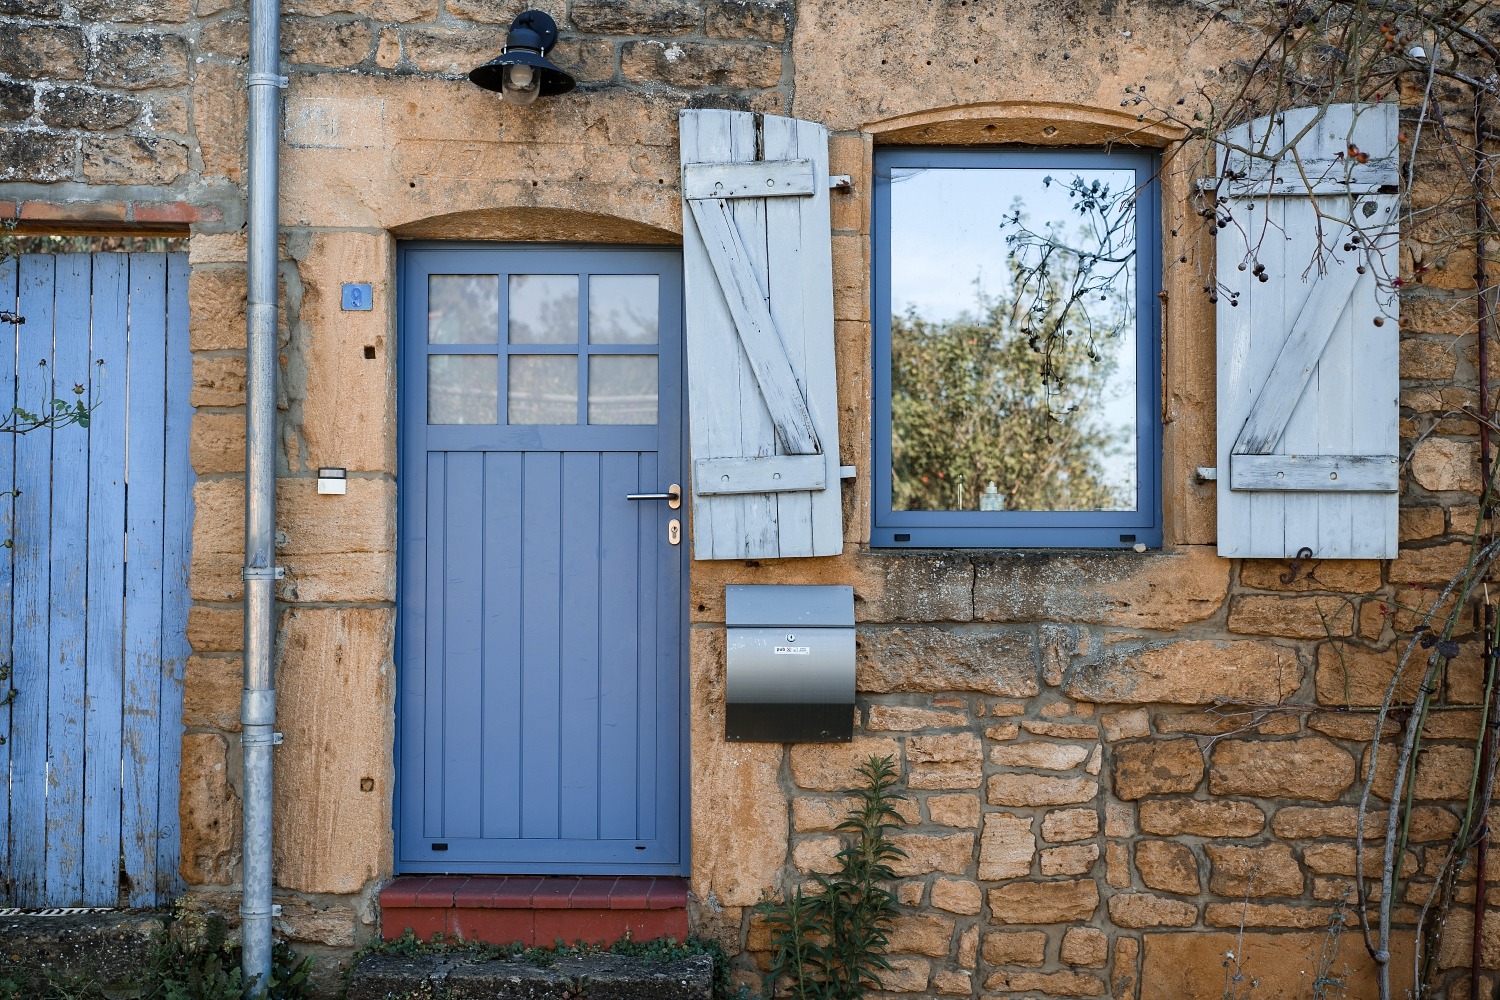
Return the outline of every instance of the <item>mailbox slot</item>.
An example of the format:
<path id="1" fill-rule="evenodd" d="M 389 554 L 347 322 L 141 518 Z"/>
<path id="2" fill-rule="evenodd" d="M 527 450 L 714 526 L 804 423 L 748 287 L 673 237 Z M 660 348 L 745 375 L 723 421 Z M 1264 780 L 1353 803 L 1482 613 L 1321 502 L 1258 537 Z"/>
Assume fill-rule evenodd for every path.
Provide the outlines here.
<path id="1" fill-rule="evenodd" d="M 781 742 L 846 742 L 852 740 L 855 681 L 855 649 L 852 588 L 847 586 L 739 585 L 726 587 L 726 619 L 727 633 L 725 734 L 728 741 Z"/>

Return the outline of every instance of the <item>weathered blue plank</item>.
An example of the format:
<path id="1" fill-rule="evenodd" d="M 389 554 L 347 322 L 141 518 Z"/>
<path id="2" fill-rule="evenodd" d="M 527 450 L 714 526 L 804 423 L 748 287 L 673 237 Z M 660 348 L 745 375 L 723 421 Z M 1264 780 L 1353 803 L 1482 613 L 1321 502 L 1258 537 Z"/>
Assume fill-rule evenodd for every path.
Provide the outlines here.
<path id="1" fill-rule="evenodd" d="M 189 458 L 189 436 L 191 419 L 192 357 L 189 343 L 188 258 L 186 252 L 167 255 L 167 318 L 166 415 L 164 471 L 163 591 L 161 628 L 162 644 L 162 681 L 157 718 L 159 728 L 155 905 L 177 897 L 181 886 L 179 871 L 180 845 L 178 802 L 179 798 L 183 684 L 186 661 L 190 653 L 186 632 L 190 600 L 188 587 L 193 511 L 192 492 L 194 477 Z"/>
<path id="2" fill-rule="evenodd" d="M 455 453 L 447 456 L 444 513 L 445 540 L 441 598 L 443 642 L 441 668 L 443 689 L 443 836 L 453 838 L 476 838 L 482 835 L 481 800 L 477 790 L 483 787 L 481 738 L 485 649 L 483 645 L 482 614 L 486 594 L 484 584 L 484 455 L 476 453 Z"/>
<path id="3" fill-rule="evenodd" d="M 601 635 L 607 638 L 600 648 L 600 755 L 601 817 L 599 836 L 610 841 L 636 837 L 637 753 L 637 722 L 640 662 L 638 647 L 640 605 L 655 603 L 655 595 L 640 586 L 638 520 L 649 513 L 640 508 L 654 506 L 625 500 L 627 493 L 655 492 L 657 484 L 640 479 L 638 453 L 605 453 L 602 457 L 600 563 L 610 571 L 609 583 L 602 588 L 599 617 Z"/>
<path id="4" fill-rule="evenodd" d="M 518 765 L 522 775 L 521 818 L 523 838 L 556 838 L 559 834 L 558 760 L 557 749 L 560 736 L 559 645 L 564 623 L 559 605 L 563 572 L 559 515 L 562 508 L 560 454 L 543 452 L 526 454 L 523 479 L 523 528 L 519 543 L 523 549 L 522 702 L 522 747 Z"/>
<path id="5" fill-rule="evenodd" d="M 126 509 L 126 537 L 123 719 L 122 856 L 133 906 L 154 900 L 157 884 L 159 732 L 158 720 L 162 673 L 163 562 L 166 390 L 166 261 L 163 255 L 136 254 L 130 258 L 130 339 L 129 392 L 132 412 L 127 434 L 130 478 Z"/>
<path id="6" fill-rule="evenodd" d="M 517 453 L 494 453 L 485 455 L 485 494 L 484 576 L 487 596 L 483 611 L 484 645 L 486 657 L 483 695 L 482 783 L 477 792 L 483 796 L 483 837 L 515 839 L 520 836 L 520 774 L 516 764 L 520 750 L 522 676 L 520 666 L 521 602 L 521 509 L 522 456 Z"/>
<path id="7" fill-rule="evenodd" d="M 5 697 L 11 686 L 8 676 L 4 676 L 13 660 L 12 637 L 12 549 L 0 544 L 0 774 L 10 775 L 11 709 Z M 11 495 L 15 474 L 15 442 L 12 434 L 0 435 L 0 543 L 13 538 L 14 501 Z M 16 403 L 15 393 L 17 324 L 0 323 L 0 420 L 10 416 Z M 0 312 L 14 312 L 17 308 L 17 264 L 14 258 L 0 259 Z M 5 789 L 0 789 L 0 871 L 10 872 L 10 784 L 7 780 Z M 10 901 L 4 880 L 0 879 L 0 901 Z"/>
<path id="8" fill-rule="evenodd" d="M 127 256 L 120 254 L 99 254 L 94 258 L 90 392 L 91 424 L 89 431 L 87 648 L 84 778 L 86 792 L 83 829 L 84 857 L 83 906 L 115 906 L 119 896 L 119 835 L 121 819 L 121 702 L 123 687 L 123 633 L 125 481 L 128 278 Z"/>
<path id="9" fill-rule="evenodd" d="M 24 906 L 45 905 L 48 684 L 50 572 L 50 486 L 52 433 L 42 428 L 16 438 L 14 564 L 14 685 L 18 693 L 12 706 L 11 757 L 11 877 L 14 904 Z M 37 255 L 20 258 L 19 310 L 25 321 L 20 330 L 17 356 L 19 405 L 34 412 L 49 408 L 52 397 L 53 309 L 54 257 Z"/>
<path id="10" fill-rule="evenodd" d="M 558 756 L 560 835 L 564 839 L 585 840 L 598 838 L 600 800 L 605 791 L 599 786 L 600 664 L 603 647 L 599 627 L 601 568 L 599 555 L 601 490 L 599 456 L 592 453 L 570 453 L 562 455 L 561 558 L 562 572 L 560 609 L 565 624 L 560 633 L 560 738 L 555 752 Z"/>
<path id="11" fill-rule="evenodd" d="M 85 664 L 87 586 L 89 437 L 87 428 L 76 424 L 54 429 L 52 456 L 52 498 L 50 514 L 48 753 L 48 790 L 46 806 L 47 898 L 50 905 L 80 906 L 83 895 L 83 860 Z M 90 310 L 91 260 L 88 254 L 58 255 L 55 273 L 55 308 L 52 376 L 54 393 L 71 404 L 77 401 L 76 387 L 88 387 L 90 363 Z"/>
<path id="12" fill-rule="evenodd" d="M 676 757 L 668 752 L 666 762 L 660 756 L 669 749 L 658 744 L 662 725 L 670 726 L 669 737 L 674 738 L 679 726 L 662 712 L 659 674 L 663 661 L 671 665 L 670 676 L 676 677 L 675 634 L 661 634 L 662 605 L 674 603 L 673 598 L 658 598 L 642 602 L 639 610 L 639 680 L 636 763 L 637 770 L 636 827 L 635 838 L 651 841 L 659 836 L 657 810 L 664 800 L 660 796 L 660 778 L 668 767 L 676 769 Z M 644 594 L 660 595 L 663 587 L 662 564 L 665 558 L 679 559 L 679 549 L 663 543 L 668 512 L 662 504 L 639 504 L 637 526 L 641 556 L 639 563 L 640 587 Z M 643 483 L 660 483 L 656 453 L 643 453 L 640 458 L 640 476 Z"/>

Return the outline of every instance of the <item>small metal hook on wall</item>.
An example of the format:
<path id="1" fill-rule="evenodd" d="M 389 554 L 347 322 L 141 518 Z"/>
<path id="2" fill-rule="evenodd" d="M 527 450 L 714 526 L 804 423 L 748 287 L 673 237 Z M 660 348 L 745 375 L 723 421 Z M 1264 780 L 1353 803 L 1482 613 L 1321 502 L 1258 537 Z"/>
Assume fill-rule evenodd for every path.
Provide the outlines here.
<path id="1" fill-rule="evenodd" d="M 1288 572 L 1281 574 L 1279 578 L 1283 584 L 1292 584 L 1300 575 L 1303 561 L 1312 559 L 1314 554 L 1311 548 L 1304 546 L 1299 549 L 1290 564 Z"/>

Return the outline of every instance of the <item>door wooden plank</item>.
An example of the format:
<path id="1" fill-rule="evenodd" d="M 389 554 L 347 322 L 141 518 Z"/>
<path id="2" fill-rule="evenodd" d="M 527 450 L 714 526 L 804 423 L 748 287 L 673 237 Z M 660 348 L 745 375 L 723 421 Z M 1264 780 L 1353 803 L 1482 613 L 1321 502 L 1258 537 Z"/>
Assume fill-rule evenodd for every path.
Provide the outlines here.
<path id="1" fill-rule="evenodd" d="M 664 802 L 661 775 L 661 748 L 659 741 L 664 733 L 676 734 L 679 724 L 662 708 L 662 665 L 678 663 L 669 646 L 677 641 L 676 633 L 663 631 L 661 615 L 663 600 L 642 600 L 638 608 L 640 673 L 636 733 L 636 828 L 634 836 L 644 842 L 661 837 L 657 816 Z M 663 589 L 664 564 L 675 557 L 672 546 L 663 543 L 662 536 L 664 514 L 658 505 L 657 510 L 639 510 L 637 524 L 637 543 L 640 553 L 640 587 L 642 594 L 659 595 Z M 654 452 L 640 455 L 639 473 L 642 482 L 659 482 L 658 457 Z"/>
<path id="2" fill-rule="evenodd" d="M 808 405 L 821 448 L 824 470 L 823 485 L 804 495 L 776 497 L 781 556 L 824 556 L 842 553 L 842 507 L 836 403 L 838 390 L 834 346 L 832 282 L 821 277 L 832 274 L 827 129 L 818 124 L 769 114 L 763 119 L 764 147 L 766 158 L 806 157 L 816 178 L 814 195 L 805 199 L 777 199 L 766 202 L 769 265 L 770 309 L 776 329 L 782 332 L 786 351 Z"/>
<path id="3" fill-rule="evenodd" d="M 121 817 L 121 708 L 123 693 L 125 470 L 127 415 L 126 403 L 128 291 L 128 255 L 99 253 L 94 257 L 90 401 L 93 408 L 89 433 L 87 651 L 84 782 L 87 795 L 83 830 L 84 862 L 83 906 L 117 906 L 119 895 L 119 840 Z"/>
<path id="4" fill-rule="evenodd" d="M 523 551 L 522 702 L 522 754 L 518 764 L 522 778 L 522 837 L 555 838 L 559 835 L 558 750 L 560 735 L 560 633 L 570 625 L 559 612 L 563 572 L 559 515 L 562 505 L 560 456 L 555 453 L 530 453 L 525 456 L 523 526 L 520 542 Z"/>
<path id="5" fill-rule="evenodd" d="M 490 838 L 518 838 L 520 834 L 520 754 L 522 675 L 520 667 L 521 642 L 522 572 L 521 560 L 523 456 L 518 453 L 492 453 L 485 455 L 485 496 L 484 573 L 486 592 L 483 627 L 486 656 L 483 701 L 482 787 L 476 791 L 483 797 L 483 836 Z"/>
<path id="6" fill-rule="evenodd" d="M 639 654 L 640 607 L 654 603 L 655 592 L 647 589 L 641 579 L 639 521 L 652 522 L 651 504 L 638 504 L 622 499 L 627 493 L 648 491 L 655 484 L 641 478 L 639 454 L 609 452 L 601 455 L 600 563 L 610 575 L 600 594 L 601 676 L 599 696 L 599 783 L 613 806 L 601 809 L 599 837 L 618 840 L 636 837 L 637 760 L 636 753 L 640 672 L 650 666 Z"/>
<path id="7" fill-rule="evenodd" d="M 163 255 L 141 254 L 130 257 L 130 344 L 129 387 L 131 418 L 127 433 L 129 476 L 126 503 L 126 538 L 123 720 L 122 856 L 132 900 L 154 899 L 159 873 L 157 868 L 159 711 L 162 674 L 163 567 L 161 557 L 164 534 L 166 357 L 166 262 Z"/>
<path id="8" fill-rule="evenodd" d="M 11 866 L 7 874 L 12 881 L 12 900 L 17 906 L 45 906 L 46 797 L 49 766 L 47 742 L 50 566 L 50 484 L 52 433 L 44 428 L 22 435 L 15 440 L 15 531 L 13 535 L 14 599 L 13 685 L 18 692 L 12 705 L 11 756 Z M 19 311 L 26 321 L 20 328 L 17 362 L 19 404 L 32 412 L 46 407 L 53 396 L 52 374 L 55 259 L 49 255 L 22 256 L 19 279 Z"/>
<path id="9" fill-rule="evenodd" d="M 192 357 L 189 341 L 188 254 L 179 252 L 167 255 L 167 336 L 163 566 L 162 677 L 158 711 L 157 872 L 154 905 L 161 905 L 181 894 L 180 862 L 179 803 L 183 692 L 186 661 L 191 651 L 186 632 L 190 601 L 188 586 L 191 552 L 194 474 L 189 461 L 189 438 L 191 421 Z"/>
<path id="10" fill-rule="evenodd" d="M 445 553 L 449 540 L 445 525 L 447 467 L 450 455 L 433 451 L 427 457 L 426 507 L 427 537 L 425 572 L 425 604 L 429 611 L 426 617 L 425 642 L 421 659 L 423 701 L 421 705 L 422 786 L 422 837 L 430 839 L 445 838 L 443 814 L 444 774 L 444 703 L 446 687 L 444 679 L 444 595 Z"/>
<path id="11" fill-rule="evenodd" d="M 604 649 L 599 628 L 600 588 L 606 584 L 600 561 L 600 510 L 603 503 L 598 454 L 574 453 L 562 455 L 561 554 L 561 610 L 564 623 L 559 644 L 560 705 L 558 754 L 560 836 L 565 839 L 597 839 L 601 798 L 609 793 L 599 783 L 600 670 Z"/>
<path id="12" fill-rule="evenodd" d="M 8 668 L 14 661 L 12 548 L 0 544 L 0 663 Z M 14 501 L 11 493 L 15 484 L 16 441 L 11 434 L 0 435 L 0 541 L 14 538 Z M 19 325 L 0 322 L 0 408 L 9 415 L 16 405 L 16 353 Z M 11 677 L 0 677 L 0 774 L 11 774 L 11 708 L 6 694 L 12 689 Z M 15 257 L 0 258 L 0 312 L 13 313 L 18 309 L 18 264 Z M 10 873 L 10 782 L 0 792 L 0 872 Z M 0 902 L 9 905 L 11 898 L 7 878 L 0 878 Z"/>
<path id="13" fill-rule="evenodd" d="M 76 424 L 53 431 L 51 521 L 48 728 L 47 863 L 47 899 L 54 905 L 80 905 L 83 897 L 84 839 L 85 658 L 87 626 L 88 500 L 88 428 Z M 89 254 L 57 255 L 52 377 L 55 394 L 71 402 L 78 399 L 73 387 L 89 383 L 89 324 L 91 265 Z"/>
<path id="14" fill-rule="evenodd" d="M 485 777 L 480 768 L 483 758 L 481 743 L 484 672 L 486 652 L 483 646 L 483 610 L 486 597 L 483 560 L 485 533 L 483 455 L 476 453 L 452 453 L 447 456 L 444 513 L 445 546 L 442 583 L 443 681 L 442 743 L 443 751 L 443 836 L 447 838 L 476 838 L 482 835 L 481 794 Z"/>
<path id="15" fill-rule="evenodd" d="M 816 175 L 812 159 L 774 160 L 768 145 L 766 160 L 746 163 L 688 163 L 682 167 L 683 197 L 689 199 L 767 198 L 794 196 L 808 196 L 816 194 Z"/>

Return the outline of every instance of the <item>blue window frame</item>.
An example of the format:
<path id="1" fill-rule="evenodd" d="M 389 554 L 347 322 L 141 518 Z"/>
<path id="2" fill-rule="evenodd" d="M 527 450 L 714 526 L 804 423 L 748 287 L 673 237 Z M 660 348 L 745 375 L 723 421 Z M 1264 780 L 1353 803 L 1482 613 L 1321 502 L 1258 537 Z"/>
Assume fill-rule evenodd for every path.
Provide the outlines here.
<path id="1" fill-rule="evenodd" d="M 874 356 L 874 509 L 871 545 L 889 547 L 1157 547 L 1162 541 L 1160 389 L 1160 207 L 1156 156 L 1150 152 L 1062 148 L 902 148 L 876 151 L 873 234 Z"/>

